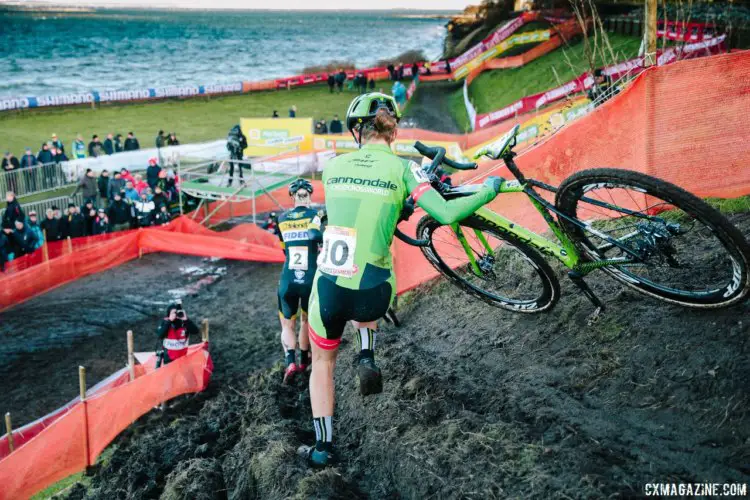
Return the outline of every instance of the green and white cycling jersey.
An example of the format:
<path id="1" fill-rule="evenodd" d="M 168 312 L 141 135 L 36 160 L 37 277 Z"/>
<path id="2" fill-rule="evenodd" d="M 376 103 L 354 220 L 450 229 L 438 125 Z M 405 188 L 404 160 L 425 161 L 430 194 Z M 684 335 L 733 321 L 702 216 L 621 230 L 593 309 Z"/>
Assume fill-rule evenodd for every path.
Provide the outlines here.
<path id="1" fill-rule="evenodd" d="M 465 218 L 497 196 L 493 188 L 487 187 L 468 197 L 447 201 L 432 187 L 418 163 L 397 157 L 387 145 L 367 144 L 357 151 L 337 157 L 327 163 L 323 174 L 328 224 L 323 236 L 323 247 L 318 259 L 318 272 L 342 287 L 350 289 L 369 289 L 392 279 L 392 261 L 390 248 L 403 205 L 409 195 L 413 196 L 417 204 L 441 223 L 448 224 Z"/>

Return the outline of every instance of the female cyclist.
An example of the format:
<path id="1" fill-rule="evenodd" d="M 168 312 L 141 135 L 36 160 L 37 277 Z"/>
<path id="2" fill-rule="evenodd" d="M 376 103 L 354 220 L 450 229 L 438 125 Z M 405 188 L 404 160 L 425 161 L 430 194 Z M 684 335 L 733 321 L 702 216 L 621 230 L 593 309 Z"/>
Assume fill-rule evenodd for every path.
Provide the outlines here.
<path id="1" fill-rule="evenodd" d="M 323 174 L 328 224 L 323 236 L 323 245 L 313 283 L 309 306 L 309 336 L 312 343 L 312 371 L 310 381 L 310 392 L 316 445 L 301 448 L 313 466 L 324 467 L 333 461 L 332 447 L 334 399 L 334 370 L 338 347 L 346 322 L 352 320 L 357 331 L 360 348 L 358 367 L 360 392 L 365 395 L 382 392 L 381 373 L 374 360 L 377 320 L 386 313 L 396 290 L 390 250 L 395 229 L 405 200 L 411 195 L 415 202 L 441 223 L 448 224 L 464 219 L 496 196 L 501 180 L 495 177 L 487 179 L 482 190 L 469 197 L 446 201 L 433 189 L 419 164 L 398 157 L 391 151 L 401 114 L 394 98 L 380 93 L 369 93 L 356 97 L 351 103 L 346 116 L 347 127 L 360 146 L 358 151 L 340 156 L 328 162 Z"/>

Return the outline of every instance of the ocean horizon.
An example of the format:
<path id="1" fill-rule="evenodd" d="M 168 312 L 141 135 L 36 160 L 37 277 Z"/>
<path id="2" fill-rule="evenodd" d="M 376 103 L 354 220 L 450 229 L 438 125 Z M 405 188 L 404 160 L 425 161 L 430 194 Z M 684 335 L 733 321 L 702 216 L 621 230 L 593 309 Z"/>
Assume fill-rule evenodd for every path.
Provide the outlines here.
<path id="1" fill-rule="evenodd" d="M 441 57 L 447 17 L 455 12 L 404 9 L 332 11 L 320 10 L 288 11 L 227 10 L 97 9 L 90 11 L 0 10 L 0 97 L 5 98 L 177 86 L 218 85 L 278 78 L 300 74 L 304 67 L 325 64 L 335 60 L 351 62 L 361 68 L 375 65 L 379 60 L 393 58 L 409 50 L 422 50 L 429 60 Z"/>

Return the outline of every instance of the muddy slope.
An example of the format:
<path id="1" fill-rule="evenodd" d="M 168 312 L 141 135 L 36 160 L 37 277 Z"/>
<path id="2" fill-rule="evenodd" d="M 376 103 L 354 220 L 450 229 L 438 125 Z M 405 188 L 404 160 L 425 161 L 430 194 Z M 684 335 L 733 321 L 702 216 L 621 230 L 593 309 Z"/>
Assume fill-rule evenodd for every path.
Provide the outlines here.
<path id="1" fill-rule="evenodd" d="M 277 328 L 275 291 L 278 272 L 277 266 L 207 259 L 179 255 L 153 254 L 105 272 L 86 277 L 36 298 L 0 314 L 0 379 L 3 383 L 1 412 L 11 412 L 15 425 L 19 426 L 42 416 L 68 402 L 78 394 L 78 365 L 86 366 L 89 387 L 126 364 L 126 331 L 131 328 L 135 333 L 135 351 L 153 351 L 158 345 L 154 332 L 170 301 L 181 296 L 191 319 L 209 318 L 213 333 L 214 357 L 218 365 L 214 377 L 220 381 L 255 366 L 264 366 L 270 353 L 258 349 L 250 339 L 269 334 Z M 229 314 L 223 306 L 225 293 L 237 294 L 238 300 Z M 228 272 L 232 277 L 232 292 L 225 292 L 220 286 Z"/>
<path id="2" fill-rule="evenodd" d="M 364 399 L 358 394 L 352 364 L 354 353 L 349 330 L 337 366 L 337 411 L 334 426 L 341 464 L 322 472 L 311 472 L 294 452 L 300 444 L 312 442 L 308 393 L 303 380 L 295 387 L 280 386 L 280 367 L 264 368 L 251 362 L 276 358 L 275 324 L 269 321 L 270 332 L 240 324 L 228 317 L 236 311 L 267 314 L 266 306 L 252 311 L 239 280 L 225 279 L 211 287 L 211 297 L 196 298 L 203 308 L 213 307 L 223 334 L 236 340 L 214 348 L 217 363 L 252 372 L 240 381 L 217 380 L 210 393 L 185 400 L 166 412 L 147 416 L 120 437 L 111 463 L 96 474 L 90 488 L 76 487 L 69 498 L 383 498 L 596 498 L 643 495 L 646 482 L 750 482 L 750 360 L 750 302 L 722 311 L 691 311 L 642 298 L 600 274 L 588 279 L 609 309 L 594 327 L 585 325 L 592 306 L 563 279 L 563 298 L 552 313 L 540 316 L 513 315 L 478 302 L 441 280 L 428 284 L 401 304 L 402 328 L 385 327 L 378 340 L 378 359 L 385 375 L 384 393 Z M 271 277 L 249 272 L 242 276 L 263 287 L 273 286 Z M 232 348 L 241 340 L 252 343 L 252 355 Z M 750 216 L 734 219 L 748 234 Z"/>
<path id="3" fill-rule="evenodd" d="M 443 81 L 435 81 L 433 82 L 420 82 L 408 105 L 404 118 L 405 122 L 411 127 L 420 128 L 439 132 L 459 134 L 463 133 L 453 117 L 450 106 L 450 96 L 462 86 L 463 82 Z"/>

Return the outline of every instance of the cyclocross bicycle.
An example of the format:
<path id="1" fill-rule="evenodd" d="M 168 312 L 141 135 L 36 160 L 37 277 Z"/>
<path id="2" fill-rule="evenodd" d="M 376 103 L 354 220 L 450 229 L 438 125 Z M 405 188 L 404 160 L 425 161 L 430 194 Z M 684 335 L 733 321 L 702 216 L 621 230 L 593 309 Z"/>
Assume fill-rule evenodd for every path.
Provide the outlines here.
<path id="1" fill-rule="evenodd" d="M 514 162 L 516 138 L 519 128 L 517 124 L 511 131 L 491 146 L 480 150 L 475 157 L 486 156 L 493 159 L 502 159 L 516 180 L 502 180 L 500 193 L 524 193 L 543 217 L 558 242 L 532 232 L 484 206 L 467 219 L 451 225 L 442 225 L 430 216 L 422 217 L 417 226 L 417 240 L 397 230 L 396 236 L 408 243 L 420 247 L 427 260 L 440 272 L 461 288 L 491 304 L 514 312 L 537 313 L 552 310 L 560 295 L 559 280 L 544 256 L 555 258 L 569 269 L 568 276 L 596 307 L 592 320 L 597 317 L 604 306 L 582 278 L 598 268 L 639 292 L 667 302 L 695 308 L 718 308 L 738 304 L 750 293 L 750 247 L 740 231 L 717 210 L 702 200 L 673 184 L 638 172 L 607 168 L 583 170 L 569 177 L 558 187 L 525 177 Z M 475 193 L 481 186 L 471 184 L 453 187 L 441 164 L 457 170 L 477 169 L 476 163 L 458 163 L 446 158 L 444 148 L 426 146 L 417 142 L 414 147 L 433 162 L 423 167 L 434 188 L 449 200 Z M 554 205 L 542 197 L 536 189 L 555 193 Z"/>

